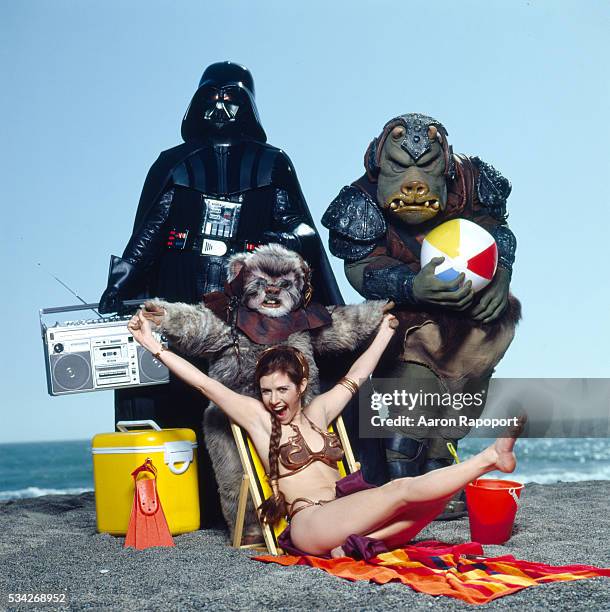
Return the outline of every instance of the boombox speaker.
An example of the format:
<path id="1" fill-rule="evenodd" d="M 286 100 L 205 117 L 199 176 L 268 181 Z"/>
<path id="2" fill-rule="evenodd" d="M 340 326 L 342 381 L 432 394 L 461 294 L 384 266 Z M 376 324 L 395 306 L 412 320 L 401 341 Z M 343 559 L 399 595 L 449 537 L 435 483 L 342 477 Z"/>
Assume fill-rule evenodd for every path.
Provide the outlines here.
<path id="1" fill-rule="evenodd" d="M 169 370 L 151 354 L 136 343 L 126 326 L 130 316 L 121 317 L 117 316 L 93 319 L 58 322 L 51 326 L 43 323 L 43 316 L 60 313 L 97 308 L 97 303 L 44 309 L 39 312 L 44 351 L 48 391 L 52 396 L 110 389 L 164 384 L 169 381 Z M 157 334 L 157 338 L 166 346 L 165 339 Z"/>

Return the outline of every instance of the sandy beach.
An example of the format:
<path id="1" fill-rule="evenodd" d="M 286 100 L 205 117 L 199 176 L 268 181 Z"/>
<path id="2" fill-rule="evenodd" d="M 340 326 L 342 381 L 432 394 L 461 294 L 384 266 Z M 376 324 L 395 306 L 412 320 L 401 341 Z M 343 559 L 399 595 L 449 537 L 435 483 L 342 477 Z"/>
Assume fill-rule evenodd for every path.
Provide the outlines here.
<path id="1" fill-rule="evenodd" d="M 448 610 L 471 609 L 476 607 L 445 597 L 436 598 L 415 592 L 400 584 L 376 585 L 363 582 L 352 583 L 308 567 L 280 567 L 251 560 L 251 553 L 232 549 L 223 530 L 201 531 L 176 537 L 176 548 L 139 551 L 123 548 L 123 539 L 96 532 L 93 492 L 75 496 L 50 496 L 0 503 L 0 609 L 145 610 L 190 610 L 199 609 L 228 610 L 307 610 L 320 608 L 331 610 L 425 610 L 438 606 Z M 547 485 L 527 484 L 512 539 L 505 546 L 485 546 L 488 556 L 511 554 L 518 558 L 555 564 L 579 563 L 610 567 L 610 480 Z M 610 610 L 610 578 L 595 579 L 542 585 L 494 601 L 486 607 L 501 610 Z M 452 522 L 435 522 L 420 534 L 419 540 L 432 539 L 453 543 L 469 541 L 467 518 Z M 9 604 L 8 593 L 48 593 L 65 594 L 66 604 Z"/>

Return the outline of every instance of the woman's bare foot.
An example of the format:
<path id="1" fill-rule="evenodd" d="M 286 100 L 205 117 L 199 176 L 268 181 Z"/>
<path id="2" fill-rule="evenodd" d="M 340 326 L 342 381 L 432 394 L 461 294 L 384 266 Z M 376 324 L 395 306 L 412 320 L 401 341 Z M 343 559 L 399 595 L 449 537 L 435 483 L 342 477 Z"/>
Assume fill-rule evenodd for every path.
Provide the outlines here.
<path id="1" fill-rule="evenodd" d="M 516 442 L 516 438 L 497 438 L 493 446 L 497 454 L 497 457 L 495 463 L 495 469 L 507 473 L 513 472 L 516 466 L 516 457 L 513 451 L 514 446 Z"/>
<path id="2" fill-rule="evenodd" d="M 342 547 L 338 546 L 330 551 L 330 554 L 331 558 L 337 558 L 344 557 L 346 556 L 344 551 Z"/>
<path id="3" fill-rule="evenodd" d="M 517 424 L 508 430 L 509 437 L 501 437 L 496 439 L 495 443 L 488 447 L 487 451 L 489 460 L 493 463 L 493 468 L 506 473 L 513 472 L 516 466 L 516 457 L 513 451 L 516 441 L 523 431 L 527 418 L 524 414 L 517 419 Z"/>

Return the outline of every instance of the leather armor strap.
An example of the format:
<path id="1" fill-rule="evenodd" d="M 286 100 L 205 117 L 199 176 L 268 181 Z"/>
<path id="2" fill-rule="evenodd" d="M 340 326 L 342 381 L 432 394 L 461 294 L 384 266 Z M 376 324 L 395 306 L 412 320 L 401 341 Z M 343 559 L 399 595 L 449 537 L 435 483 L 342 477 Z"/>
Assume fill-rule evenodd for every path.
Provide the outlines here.
<path id="1" fill-rule="evenodd" d="M 390 267 L 384 267 L 376 268 L 370 265 L 364 270 L 363 287 L 363 294 L 369 299 L 390 299 L 399 304 L 413 304 L 417 303 L 413 293 L 413 283 L 416 273 L 406 264 L 403 264 Z"/>

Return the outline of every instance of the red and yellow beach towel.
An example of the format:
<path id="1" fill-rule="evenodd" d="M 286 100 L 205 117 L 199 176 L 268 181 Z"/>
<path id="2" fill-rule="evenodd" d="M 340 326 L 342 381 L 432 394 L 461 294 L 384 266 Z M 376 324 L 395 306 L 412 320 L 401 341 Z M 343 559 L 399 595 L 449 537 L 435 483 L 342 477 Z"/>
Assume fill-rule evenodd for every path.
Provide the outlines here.
<path id="1" fill-rule="evenodd" d="M 475 543 L 449 545 L 434 541 L 427 541 L 379 555 L 367 562 L 349 558 L 323 559 L 313 556 L 275 556 L 267 555 L 255 557 L 259 561 L 276 563 L 284 566 L 307 565 L 321 569 L 333 575 L 353 581 L 362 580 L 383 584 L 394 581 L 403 583 L 416 591 L 434 595 L 446 595 L 473 604 L 482 604 L 529 587 L 552 582 L 577 580 L 600 576 L 610 577 L 610 568 L 604 569 L 583 565 L 554 566 L 515 559 L 512 555 L 497 557 L 483 557 L 482 545 Z"/>

